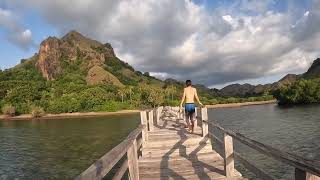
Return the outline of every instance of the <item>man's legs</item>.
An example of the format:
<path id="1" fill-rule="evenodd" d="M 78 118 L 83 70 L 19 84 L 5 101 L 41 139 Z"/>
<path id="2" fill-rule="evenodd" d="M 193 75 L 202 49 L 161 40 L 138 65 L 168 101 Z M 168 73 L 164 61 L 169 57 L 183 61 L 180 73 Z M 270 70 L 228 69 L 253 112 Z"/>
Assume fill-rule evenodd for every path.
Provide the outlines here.
<path id="1" fill-rule="evenodd" d="M 194 129 L 194 125 L 195 113 L 194 111 L 186 111 L 185 116 L 186 116 L 186 120 L 189 131 L 191 131 L 193 134 Z"/>
<path id="2" fill-rule="evenodd" d="M 190 116 L 191 126 L 191 132 L 193 133 L 194 132 L 194 128 L 195 116 L 195 111 L 191 111 L 193 112 L 190 112 Z"/>
<path id="3" fill-rule="evenodd" d="M 185 110 L 185 119 L 187 126 L 187 128 L 190 128 L 190 123 L 189 120 L 190 122 L 189 117 L 189 112 Z"/>

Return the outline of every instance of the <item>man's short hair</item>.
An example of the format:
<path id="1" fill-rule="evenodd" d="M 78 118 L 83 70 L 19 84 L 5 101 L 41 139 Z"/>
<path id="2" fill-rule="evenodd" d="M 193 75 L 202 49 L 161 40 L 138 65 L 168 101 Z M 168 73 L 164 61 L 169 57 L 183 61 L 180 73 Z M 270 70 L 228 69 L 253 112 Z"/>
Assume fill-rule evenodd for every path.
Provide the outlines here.
<path id="1" fill-rule="evenodd" d="M 192 85 L 192 81 L 190 80 L 186 80 L 186 85 L 187 87 Z"/>

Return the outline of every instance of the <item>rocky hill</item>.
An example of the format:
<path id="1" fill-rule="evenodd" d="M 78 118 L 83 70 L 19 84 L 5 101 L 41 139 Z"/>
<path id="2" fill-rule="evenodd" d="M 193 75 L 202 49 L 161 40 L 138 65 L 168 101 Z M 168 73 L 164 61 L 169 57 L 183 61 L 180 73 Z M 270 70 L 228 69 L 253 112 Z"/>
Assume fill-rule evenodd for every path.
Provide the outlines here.
<path id="1" fill-rule="evenodd" d="M 39 52 L 29 59 L 24 60 L 22 64 L 26 63 L 35 62 L 35 66 L 41 73 L 44 78 L 49 81 L 56 80 L 69 76 L 73 76 L 78 75 L 79 79 L 84 79 L 88 85 L 107 84 L 122 87 L 125 85 L 137 85 L 140 83 L 145 83 L 158 85 L 162 85 L 163 82 L 153 77 L 145 75 L 138 71 L 135 71 L 133 67 L 117 58 L 111 45 L 108 43 L 103 44 L 95 40 L 90 39 L 75 31 L 71 31 L 61 38 L 53 37 L 49 37 L 40 44 Z M 22 66 L 24 65 L 17 65 Z"/>
<path id="2" fill-rule="evenodd" d="M 317 58 L 313 63 L 306 73 L 303 74 L 302 77 L 307 79 L 320 78 L 320 58 Z"/>
<path id="3" fill-rule="evenodd" d="M 254 96 L 259 95 L 267 91 L 271 92 L 278 89 L 280 86 L 290 84 L 294 82 L 300 78 L 311 79 L 320 78 L 320 58 L 317 58 L 312 64 L 310 68 L 304 73 L 300 75 L 292 74 L 288 74 L 278 81 L 273 83 L 261 85 L 261 84 L 257 85 L 243 84 L 232 84 L 225 87 L 218 91 L 218 94 L 222 96 L 238 96 L 242 97 L 247 96 Z"/>
<path id="4" fill-rule="evenodd" d="M 146 84 L 164 88 L 170 85 L 180 89 L 184 88 L 184 83 L 173 79 L 169 79 L 162 81 L 149 75 L 148 73 L 143 73 L 136 71 L 133 67 L 117 58 L 112 47 L 108 42 L 104 44 L 86 37 L 75 31 L 71 31 L 61 38 L 53 37 L 49 37 L 40 44 L 39 52 L 29 59 L 23 59 L 20 64 L 8 71 L 5 77 L 8 79 L 15 77 L 15 73 L 20 74 L 24 74 L 33 80 L 39 78 L 37 72 L 46 80 L 49 81 L 61 80 L 69 82 L 83 82 L 89 85 L 111 85 L 117 87 L 132 86 L 136 86 L 140 84 Z M 282 85 L 290 84 L 298 79 L 301 75 L 288 74 L 277 82 L 263 85 L 239 84 L 232 84 L 220 89 L 211 89 L 203 85 L 195 85 L 200 94 L 208 97 L 223 96 L 227 97 L 234 96 L 244 97 L 260 95 L 267 91 L 269 92 L 277 89 Z M 320 59 L 316 59 L 313 63 L 309 70 L 300 77 L 311 78 L 320 77 Z M 32 73 L 26 73 L 26 71 L 32 71 Z"/>

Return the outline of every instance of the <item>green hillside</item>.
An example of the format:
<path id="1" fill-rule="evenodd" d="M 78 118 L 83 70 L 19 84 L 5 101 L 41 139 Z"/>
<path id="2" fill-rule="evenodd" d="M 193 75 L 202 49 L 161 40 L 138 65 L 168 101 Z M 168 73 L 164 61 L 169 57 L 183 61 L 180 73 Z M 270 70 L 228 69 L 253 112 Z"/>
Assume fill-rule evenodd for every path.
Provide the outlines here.
<path id="1" fill-rule="evenodd" d="M 299 104 L 305 104 L 320 103 L 320 57 L 313 62 L 313 63 L 306 73 L 302 74 L 298 80 L 291 84 L 282 86 L 276 91 L 275 91 L 274 95 L 278 101 L 280 105 Z"/>
<path id="2" fill-rule="evenodd" d="M 6 109 L 11 106 L 15 108 L 17 114 L 30 113 L 37 107 L 41 107 L 45 111 L 51 113 L 73 112 L 86 111 L 115 111 L 121 109 L 125 109 L 142 108 L 148 106 L 153 106 L 162 104 L 165 100 L 166 93 L 170 93 L 170 99 L 177 99 L 177 88 L 166 87 L 164 82 L 148 75 L 148 73 L 143 74 L 116 57 L 110 44 L 103 44 L 85 37 L 76 31 L 72 31 L 60 39 L 51 36 L 41 43 L 39 53 L 28 59 L 23 59 L 20 64 L 12 68 L 0 72 L 0 105 Z"/>
<path id="3" fill-rule="evenodd" d="M 75 31 L 71 31 L 61 38 L 49 37 L 40 44 L 39 52 L 29 59 L 22 59 L 20 64 L 12 68 L 0 72 L 0 108 L 3 114 L 19 114 L 32 113 L 36 115 L 44 113 L 85 112 L 94 111 L 115 111 L 125 109 L 132 109 L 143 108 L 161 105 L 173 105 L 177 106 L 185 84 L 170 78 L 162 81 L 154 77 L 150 76 L 148 72 L 143 73 L 134 69 L 133 67 L 116 57 L 112 47 L 108 42 L 104 44 L 86 37 Z M 202 85 L 195 85 L 204 104 L 230 103 L 270 99 L 273 97 L 267 95 L 262 97 L 238 98 L 231 97 L 225 98 L 219 96 L 218 90 L 214 89 L 210 89 Z"/>

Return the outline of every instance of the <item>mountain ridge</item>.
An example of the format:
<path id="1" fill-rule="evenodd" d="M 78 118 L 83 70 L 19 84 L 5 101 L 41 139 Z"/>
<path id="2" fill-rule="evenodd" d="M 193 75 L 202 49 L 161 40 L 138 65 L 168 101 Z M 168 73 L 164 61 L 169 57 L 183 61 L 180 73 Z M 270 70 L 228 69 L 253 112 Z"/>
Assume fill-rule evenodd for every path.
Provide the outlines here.
<path id="1" fill-rule="evenodd" d="M 89 38 L 74 30 L 72 30 L 60 38 L 54 37 L 49 37 L 40 43 L 39 52 L 29 59 L 25 60 L 15 67 L 23 66 L 21 65 L 27 61 L 35 62 L 36 67 L 47 81 L 52 81 L 71 73 L 79 73 L 84 81 L 89 85 L 95 84 L 108 84 L 120 87 L 124 87 L 124 85 L 137 85 L 143 83 L 147 83 L 162 86 L 174 85 L 179 88 L 183 88 L 184 83 L 174 79 L 170 78 L 163 81 L 151 76 L 147 73 L 143 74 L 139 71 L 137 71 L 131 66 L 118 58 L 115 54 L 112 46 L 108 43 L 103 43 Z M 256 96 L 264 93 L 273 91 L 284 85 L 291 84 L 301 77 L 308 78 L 318 77 L 320 73 L 320 58 L 317 58 L 306 72 L 301 75 L 288 74 L 275 83 L 252 85 L 248 83 L 242 84 L 230 84 L 220 89 L 210 88 L 200 84 L 193 85 L 202 93 L 212 96 L 218 96 L 231 97 L 235 96 L 240 97 Z M 75 72 L 71 72 L 70 67 L 72 67 Z"/>

